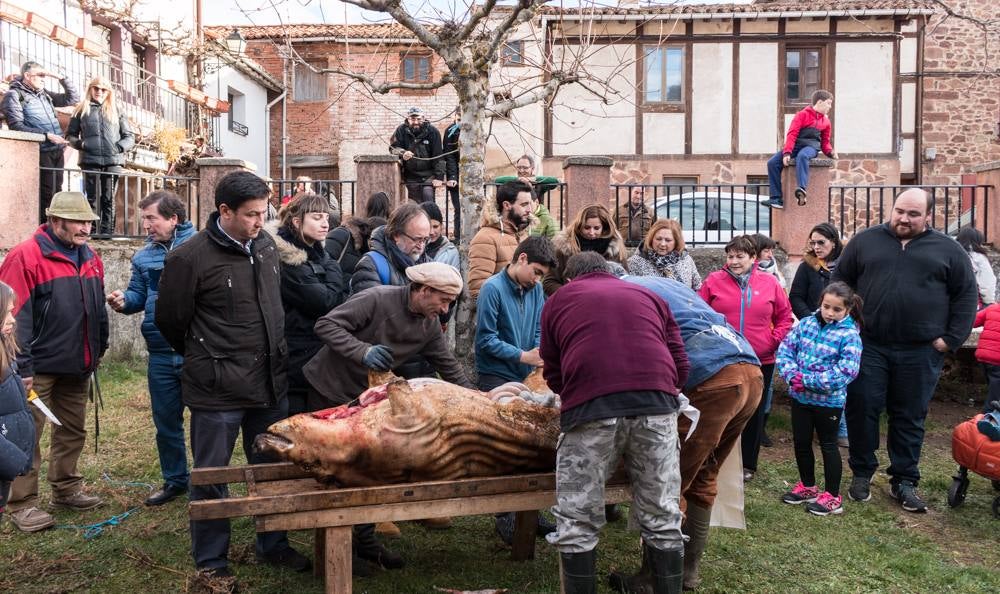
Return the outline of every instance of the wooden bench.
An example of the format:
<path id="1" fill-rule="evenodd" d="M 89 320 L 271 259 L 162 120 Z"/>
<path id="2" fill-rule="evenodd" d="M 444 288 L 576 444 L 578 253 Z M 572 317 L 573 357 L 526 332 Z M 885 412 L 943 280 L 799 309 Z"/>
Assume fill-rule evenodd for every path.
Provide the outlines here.
<path id="1" fill-rule="evenodd" d="M 535 531 L 538 510 L 555 505 L 555 475 L 548 473 L 339 489 L 318 482 L 306 472 L 290 463 L 194 469 L 191 475 L 191 485 L 223 484 L 246 484 L 247 495 L 221 499 L 193 501 L 189 505 L 190 520 L 204 520 L 255 516 L 257 532 L 313 529 L 315 533 L 314 574 L 325 577 L 325 589 L 327 593 L 348 594 L 352 591 L 352 526 L 358 524 L 512 512 L 516 512 L 512 557 L 520 561 L 534 559 Z M 631 501 L 630 487 L 616 476 L 606 488 L 606 503 Z"/>

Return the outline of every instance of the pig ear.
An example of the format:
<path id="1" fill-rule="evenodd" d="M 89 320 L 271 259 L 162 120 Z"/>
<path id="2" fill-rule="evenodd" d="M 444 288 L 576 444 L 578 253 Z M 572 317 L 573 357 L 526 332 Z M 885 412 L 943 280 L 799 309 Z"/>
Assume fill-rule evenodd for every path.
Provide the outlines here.
<path id="1" fill-rule="evenodd" d="M 369 369 L 368 374 L 369 388 L 387 384 L 394 380 L 399 379 L 392 371 L 388 371 L 382 372 Z"/>
<path id="2" fill-rule="evenodd" d="M 423 403 L 421 403 L 419 398 L 415 397 L 407 380 L 398 377 L 388 384 L 387 389 L 387 398 L 389 401 L 392 414 L 394 417 L 401 416 L 415 416 L 414 413 L 424 409 Z"/>

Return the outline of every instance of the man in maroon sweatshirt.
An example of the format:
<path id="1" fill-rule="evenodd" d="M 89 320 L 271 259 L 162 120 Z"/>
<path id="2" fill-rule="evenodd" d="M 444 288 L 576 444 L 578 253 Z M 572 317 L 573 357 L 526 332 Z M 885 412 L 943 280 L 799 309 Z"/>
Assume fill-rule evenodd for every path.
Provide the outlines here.
<path id="1" fill-rule="evenodd" d="M 542 313 L 540 353 L 545 381 L 561 398 L 561 430 L 556 467 L 557 505 L 553 509 L 558 528 L 546 538 L 560 550 L 563 588 L 567 594 L 595 593 L 595 563 L 599 529 L 604 525 L 604 484 L 623 454 L 633 493 L 631 512 L 642 533 L 643 551 L 653 570 L 655 594 L 681 591 L 683 548 L 679 502 L 680 479 L 677 434 L 677 395 L 686 381 L 690 367 L 678 326 L 666 303 L 649 290 L 620 280 L 608 272 L 604 258 L 590 251 L 569 258 L 565 275 L 572 280 L 546 302 Z"/>

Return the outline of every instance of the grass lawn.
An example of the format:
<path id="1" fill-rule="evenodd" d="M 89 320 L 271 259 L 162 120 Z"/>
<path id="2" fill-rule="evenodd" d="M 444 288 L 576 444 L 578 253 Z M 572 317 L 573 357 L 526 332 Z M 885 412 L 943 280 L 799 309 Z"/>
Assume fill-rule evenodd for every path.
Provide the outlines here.
<path id="1" fill-rule="evenodd" d="M 993 518 L 990 507 L 995 494 L 986 480 L 974 475 L 966 503 L 954 511 L 946 506 L 946 492 L 956 467 L 950 456 L 950 428 L 976 411 L 966 406 L 934 402 L 924 451 L 922 492 L 932 508 L 927 515 L 906 514 L 888 500 L 886 475 L 877 475 L 870 504 L 845 503 L 844 515 L 820 518 L 779 502 L 779 497 L 797 479 L 792 458 L 787 408 L 777 405 L 770 421 L 775 447 L 764 450 L 761 468 L 747 492 L 747 531 L 713 530 L 703 564 L 703 592 L 1000 592 L 1000 520 Z M 102 414 L 99 450 L 95 455 L 91 432 L 81 464 L 90 489 L 105 498 L 107 505 L 87 513 L 56 511 L 59 528 L 32 535 L 21 534 L 6 520 L 0 528 L 0 592 L 95 592 L 106 593 L 195 591 L 185 502 L 179 501 L 158 509 L 145 509 L 140 503 L 160 480 L 143 365 L 107 364 L 101 372 L 106 409 Z M 355 593 L 433 593 L 435 587 L 457 589 L 508 588 L 511 593 L 554 593 L 559 591 L 557 554 L 548 544 L 539 543 L 535 561 L 516 564 L 492 530 L 492 517 L 457 518 L 451 531 L 430 532 L 415 524 L 402 524 L 403 538 L 388 543 L 406 557 L 407 568 L 355 581 Z M 234 521 L 230 558 L 243 592 L 322 592 L 322 585 L 310 575 L 293 575 L 254 564 L 253 527 L 249 518 Z M 638 538 L 620 523 L 605 528 L 599 550 L 598 572 L 603 576 L 611 569 L 636 567 L 639 563 Z M 117 525 L 88 540 L 76 526 L 100 522 L 134 509 Z M 312 533 L 291 533 L 293 545 L 311 555 Z M 50 492 L 43 479 L 42 498 L 47 503 Z M 242 463 L 241 452 L 233 463 Z"/>

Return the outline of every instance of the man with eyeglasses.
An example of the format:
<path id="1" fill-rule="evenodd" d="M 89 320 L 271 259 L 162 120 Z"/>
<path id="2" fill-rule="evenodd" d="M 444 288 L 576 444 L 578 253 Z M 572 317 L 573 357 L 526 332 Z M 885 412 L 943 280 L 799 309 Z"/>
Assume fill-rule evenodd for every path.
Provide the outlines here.
<path id="1" fill-rule="evenodd" d="M 390 152 L 400 157 L 403 180 L 407 188 L 408 197 L 415 202 L 425 202 L 434 200 L 436 188 L 444 185 L 446 163 L 442 156 L 443 152 L 440 132 L 424 118 L 423 110 L 418 107 L 410 107 L 405 121 L 395 131 L 390 142 Z"/>
<path id="2" fill-rule="evenodd" d="M 45 211 L 50 205 L 52 195 L 61 188 L 63 180 L 64 150 L 68 144 L 53 108 L 75 105 L 81 100 L 78 90 L 69 78 L 50 73 L 37 62 L 29 61 L 21 67 L 21 76 L 12 82 L 0 105 L 9 128 L 15 131 L 42 134 L 47 138 L 40 146 L 39 166 L 40 174 L 38 215 L 40 223 L 46 223 Z M 55 94 L 45 89 L 46 77 L 58 78 L 65 92 Z"/>
<path id="3" fill-rule="evenodd" d="M 359 260 L 351 280 L 351 293 L 356 294 L 376 286 L 385 285 L 403 286 L 409 283 L 404 271 L 411 266 L 429 261 L 425 253 L 431 230 L 430 221 L 425 211 L 417 203 L 409 202 L 401 205 L 392 212 L 386 225 L 377 228 L 373 231 L 369 243 L 372 249 Z"/>

